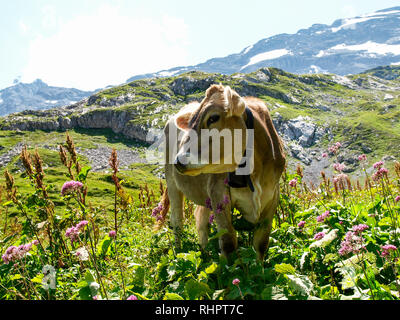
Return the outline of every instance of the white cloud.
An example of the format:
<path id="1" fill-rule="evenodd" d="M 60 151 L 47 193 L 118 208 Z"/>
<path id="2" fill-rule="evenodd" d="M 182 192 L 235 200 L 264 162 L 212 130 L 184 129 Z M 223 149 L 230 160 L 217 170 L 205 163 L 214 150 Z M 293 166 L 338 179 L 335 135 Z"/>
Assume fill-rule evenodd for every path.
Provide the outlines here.
<path id="1" fill-rule="evenodd" d="M 180 65 L 188 64 L 187 50 L 188 40 L 188 28 L 183 19 L 167 16 L 157 20 L 145 17 L 133 18 L 125 16 L 118 7 L 110 6 L 102 6 L 90 16 L 79 16 L 59 26 L 57 33 L 49 37 L 39 36 L 29 44 L 29 60 L 23 74 L 23 82 L 30 82 L 38 77 L 51 85 L 73 87 L 89 90 L 106 86 L 125 82 L 128 78 L 136 74 L 158 71 Z"/>
<path id="2" fill-rule="evenodd" d="M 19 24 L 18 22 L 20 30 L 23 35 L 27 34 L 28 30 L 29 32 L 29 27 L 21 20 L 19 20 Z"/>

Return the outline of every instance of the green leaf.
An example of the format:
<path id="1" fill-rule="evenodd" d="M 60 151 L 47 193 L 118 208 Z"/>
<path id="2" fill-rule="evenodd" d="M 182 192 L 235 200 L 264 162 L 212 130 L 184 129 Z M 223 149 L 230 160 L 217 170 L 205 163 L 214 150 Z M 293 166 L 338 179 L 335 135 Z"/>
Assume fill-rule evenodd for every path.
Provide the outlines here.
<path id="1" fill-rule="evenodd" d="M 205 295 L 209 294 L 211 291 L 209 287 L 206 283 L 199 282 L 192 279 L 189 279 L 185 284 L 185 291 L 188 296 L 189 300 L 194 300 L 204 296 Z"/>
<path id="2" fill-rule="evenodd" d="M 163 300 L 184 300 L 181 296 L 175 293 L 169 293 L 167 292 L 164 297 Z"/>
<path id="3" fill-rule="evenodd" d="M 83 167 L 79 173 L 78 178 L 79 181 L 84 182 L 86 181 L 87 177 L 88 174 L 91 169 L 91 167 L 90 166 L 87 166 Z"/>
<path id="4" fill-rule="evenodd" d="M 261 298 L 264 300 L 287 300 L 287 298 L 284 293 L 283 288 L 270 284 L 266 286 L 266 288 L 262 291 L 261 296 Z"/>
<path id="5" fill-rule="evenodd" d="M 44 275 L 41 273 L 35 276 L 35 277 L 31 279 L 31 282 L 35 283 L 42 284 L 43 279 Z"/>
<path id="6" fill-rule="evenodd" d="M 6 201 L 8 202 L 3 203 L 3 207 L 9 206 L 9 205 L 13 204 L 13 201 L 9 200 L 11 201 Z"/>
<path id="7" fill-rule="evenodd" d="M 23 278 L 21 274 L 17 274 L 12 276 L 11 275 L 10 280 L 15 280 L 22 279 Z"/>
<path id="8" fill-rule="evenodd" d="M 281 264 L 276 264 L 274 268 L 275 272 L 282 274 L 295 274 L 295 269 L 292 265 L 283 263 Z"/>
<path id="9" fill-rule="evenodd" d="M 104 256 L 105 255 L 108 253 L 110 246 L 112 242 L 112 239 L 109 238 L 109 236 L 107 236 L 101 241 L 100 242 L 97 247 L 97 254 L 100 255 Z"/>
<path id="10" fill-rule="evenodd" d="M 216 263 L 212 263 L 210 266 L 205 269 L 205 271 L 207 274 L 211 274 L 215 272 L 218 268 L 218 265 Z"/>
<path id="11" fill-rule="evenodd" d="M 227 233 L 228 233 L 228 230 L 226 229 L 222 229 L 219 231 L 213 236 L 208 239 L 210 241 L 218 238 L 222 236 Z"/>
<path id="12" fill-rule="evenodd" d="M 294 291 L 303 296 L 309 296 L 313 288 L 313 284 L 312 283 L 307 276 L 301 275 L 295 274 L 297 275 L 286 275 L 289 281 L 289 287 L 291 287 Z"/>

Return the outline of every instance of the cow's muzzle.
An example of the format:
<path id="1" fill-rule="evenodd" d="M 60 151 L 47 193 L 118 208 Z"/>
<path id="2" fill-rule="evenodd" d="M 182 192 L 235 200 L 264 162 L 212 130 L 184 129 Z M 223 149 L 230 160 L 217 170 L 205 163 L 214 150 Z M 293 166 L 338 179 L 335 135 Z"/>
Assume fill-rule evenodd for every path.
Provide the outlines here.
<path id="1" fill-rule="evenodd" d="M 174 163 L 175 168 L 179 171 L 177 172 L 183 173 L 185 172 L 187 167 L 189 154 L 181 153 L 176 156 Z"/>

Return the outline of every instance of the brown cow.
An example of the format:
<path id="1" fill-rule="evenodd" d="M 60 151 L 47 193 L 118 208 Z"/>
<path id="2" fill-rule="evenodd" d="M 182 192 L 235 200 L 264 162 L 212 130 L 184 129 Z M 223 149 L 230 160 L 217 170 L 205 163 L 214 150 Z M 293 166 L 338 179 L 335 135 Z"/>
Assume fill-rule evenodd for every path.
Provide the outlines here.
<path id="1" fill-rule="evenodd" d="M 231 88 L 220 85 L 213 85 L 206 91 L 206 95 L 201 103 L 194 102 L 181 109 L 179 113 L 167 123 L 164 132 L 168 141 L 172 129 L 184 130 L 184 137 L 178 143 L 178 152 L 173 162 L 168 161 L 172 154 L 171 145 L 167 143 L 166 154 L 167 161 L 165 167 L 167 190 L 171 208 L 171 224 L 173 228 L 176 242 L 179 246 L 179 236 L 183 221 L 183 214 L 184 196 L 194 202 L 197 206 L 195 211 L 196 225 L 198 232 L 200 245 L 204 248 L 208 240 L 208 227 L 210 214 L 214 215 L 218 230 L 228 230 L 219 239 L 222 252 L 226 256 L 237 248 L 237 236 L 231 222 L 231 208 L 237 208 L 246 220 L 255 225 L 253 245 L 257 253 L 258 259 L 262 260 L 268 246 L 272 222 L 279 200 L 279 181 L 285 165 L 285 157 L 281 140 L 275 129 L 266 105 L 259 99 L 252 97 L 241 97 Z M 217 129 L 219 133 L 226 129 L 233 134 L 234 130 L 242 131 L 244 137 L 248 137 L 247 125 L 250 121 L 254 129 L 254 142 L 252 172 L 246 184 L 239 187 L 231 188 L 227 183 L 229 173 L 236 170 L 244 153 L 239 156 L 236 151 L 227 152 L 220 148 L 220 162 L 196 163 L 191 155 L 192 151 L 197 148 L 198 154 L 204 153 L 204 147 L 207 143 L 200 145 L 200 137 L 197 144 L 188 152 L 184 150 L 183 145 L 188 142 L 190 132 L 195 132 L 201 137 L 201 129 Z M 242 139 L 242 150 L 246 149 L 246 139 Z M 210 161 L 213 151 L 207 156 Z M 221 146 L 223 140 L 225 145 L 225 138 L 221 137 Z"/>

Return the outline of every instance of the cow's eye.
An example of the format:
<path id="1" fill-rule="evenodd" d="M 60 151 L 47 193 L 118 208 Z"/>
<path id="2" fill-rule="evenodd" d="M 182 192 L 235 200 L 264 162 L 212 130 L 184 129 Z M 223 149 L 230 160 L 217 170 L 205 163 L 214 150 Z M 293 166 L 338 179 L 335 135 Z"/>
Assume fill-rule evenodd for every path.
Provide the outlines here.
<path id="1" fill-rule="evenodd" d="M 219 122 L 220 116 L 218 115 L 213 115 L 209 117 L 207 121 L 207 126 L 211 126 L 210 125 L 217 122 L 218 120 Z"/>

